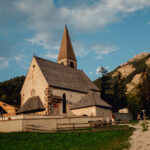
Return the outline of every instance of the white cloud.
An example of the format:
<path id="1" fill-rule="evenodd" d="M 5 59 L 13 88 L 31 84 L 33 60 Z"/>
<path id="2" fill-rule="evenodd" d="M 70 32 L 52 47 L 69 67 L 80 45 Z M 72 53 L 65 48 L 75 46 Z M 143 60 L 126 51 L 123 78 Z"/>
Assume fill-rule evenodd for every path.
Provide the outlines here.
<path id="1" fill-rule="evenodd" d="M 85 48 L 82 42 L 80 41 L 77 41 L 73 42 L 73 47 L 76 55 L 80 57 L 82 57 L 88 54 L 89 52 L 89 51 L 87 48 L 85 51 Z"/>
<path id="2" fill-rule="evenodd" d="M 98 67 L 96 70 L 96 75 L 99 75 L 102 70 L 101 67 Z"/>
<path id="3" fill-rule="evenodd" d="M 57 53 L 53 53 L 49 51 L 45 56 L 45 57 L 53 59 L 57 59 L 58 55 Z"/>
<path id="4" fill-rule="evenodd" d="M 23 54 L 20 54 L 14 57 L 14 58 L 17 62 L 21 62 L 25 60 L 24 59 L 27 57 Z"/>
<path id="5" fill-rule="evenodd" d="M 27 19 L 23 22 L 29 28 L 35 32 L 32 38 L 28 39 L 28 41 L 36 45 L 41 46 L 45 49 L 53 50 L 58 48 L 57 46 L 62 36 L 61 37 L 60 32 L 62 35 L 62 27 L 64 24 L 66 17 L 69 25 L 75 33 L 76 31 L 81 32 L 89 32 L 95 30 L 100 29 L 110 24 L 118 21 L 129 14 L 132 14 L 137 11 L 145 8 L 150 7 L 150 0 L 102 0 L 96 1 L 91 4 L 81 2 L 81 4 L 71 6 L 63 5 L 56 6 L 53 0 L 17 0 L 14 4 L 17 9 L 26 16 Z M 83 47 L 77 49 L 75 48 L 79 56 L 84 56 L 87 52 L 85 54 L 84 48 L 84 44 Z M 109 50 L 99 52 L 100 53 L 107 54 Z M 80 3 L 79 1 L 75 3 Z"/>
<path id="6" fill-rule="evenodd" d="M 18 63 L 18 66 L 19 64 L 21 68 L 28 69 L 29 65 L 29 63 L 27 59 L 27 55 L 25 55 L 24 50 L 25 49 L 23 49 L 20 54 L 16 55 L 13 59 Z"/>
<path id="7" fill-rule="evenodd" d="M 1 57 L 0 58 L 0 70 L 3 69 L 7 68 L 9 65 L 9 60 L 7 58 Z"/>
<path id="8" fill-rule="evenodd" d="M 118 50 L 120 49 L 114 46 L 109 45 L 97 44 L 92 46 L 91 47 L 91 48 L 94 52 L 95 50 L 96 56 L 97 54 L 96 59 L 101 59 L 104 57 L 102 56 Z"/>

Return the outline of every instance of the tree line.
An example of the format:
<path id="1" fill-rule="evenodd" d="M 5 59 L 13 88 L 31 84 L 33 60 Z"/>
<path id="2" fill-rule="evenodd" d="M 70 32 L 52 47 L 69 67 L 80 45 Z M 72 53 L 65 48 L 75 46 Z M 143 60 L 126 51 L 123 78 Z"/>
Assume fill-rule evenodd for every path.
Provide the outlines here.
<path id="1" fill-rule="evenodd" d="M 142 110 L 146 110 L 146 115 L 150 117 L 150 72 L 149 68 L 144 68 L 146 69 L 142 72 L 142 76 L 141 81 L 137 87 L 132 91 L 127 93 L 126 81 L 125 78 L 122 77 L 120 72 L 117 72 L 117 76 L 113 77 L 104 69 L 104 68 L 100 70 L 100 73 L 102 73 L 101 81 L 99 83 L 101 84 L 99 85 L 101 92 L 101 98 L 103 99 L 111 105 L 112 105 L 113 109 L 113 112 L 118 112 L 119 109 L 124 108 L 128 108 L 129 110 L 132 114 L 135 119 L 137 115 L 137 113 L 140 114 L 142 113 Z"/>
<path id="2" fill-rule="evenodd" d="M 0 82 L 0 101 L 2 101 L 12 105 L 19 106 L 20 104 L 20 93 L 25 77 L 23 76 L 19 77 L 18 77 L 8 80 L 9 81 Z"/>

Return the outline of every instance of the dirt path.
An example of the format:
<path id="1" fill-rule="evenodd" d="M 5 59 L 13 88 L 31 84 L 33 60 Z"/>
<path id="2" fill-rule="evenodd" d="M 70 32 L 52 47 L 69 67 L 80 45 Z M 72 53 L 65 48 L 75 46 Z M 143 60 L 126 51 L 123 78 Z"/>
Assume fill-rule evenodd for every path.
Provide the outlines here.
<path id="1" fill-rule="evenodd" d="M 150 150 L 150 125 L 149 123 L 148 125 L 149 127 L 148 126 L 148 131 L 144 131 L 143 133 L 141 123 L 143 122 L 141 122 L 138 124 L 133 126 L 135 129 L 136 127 L 136 129 L 131 137 L 130 144 L 131 142 L 131 146 L 130 150 Z M 149 122 L 150 123 L 150 120 Z"/>

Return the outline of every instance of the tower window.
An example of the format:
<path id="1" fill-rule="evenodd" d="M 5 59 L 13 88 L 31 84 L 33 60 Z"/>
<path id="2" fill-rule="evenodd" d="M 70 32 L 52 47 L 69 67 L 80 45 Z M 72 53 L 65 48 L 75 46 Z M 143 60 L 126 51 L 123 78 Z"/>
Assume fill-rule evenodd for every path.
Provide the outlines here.
<path id="1" fill-rule="evenodd" d="M 63 113 L 66 113 L 66 94 L 64 92 L 63 97 L 63 106 L 62 104 Z"/>
<path id="2" fill-rule="evenodd" d="M 70 62 L 70 67 L 73 68 L 74 68 L 74 63 L 72 62 Z"/>
<path id="3" fill-rule="evenodd" d="M 32 89 L 31 92 L 31 96 L 36 96 L 36 93 L 35 89 Z"/>

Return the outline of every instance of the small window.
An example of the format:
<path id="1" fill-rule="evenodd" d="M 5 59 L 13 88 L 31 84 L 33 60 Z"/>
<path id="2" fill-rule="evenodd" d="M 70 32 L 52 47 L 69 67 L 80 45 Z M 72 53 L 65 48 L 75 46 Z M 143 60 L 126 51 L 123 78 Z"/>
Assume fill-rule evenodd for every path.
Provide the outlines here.
<path id="1" fill-rule="evenodd" d="M 66 94 L 64 92 L 63 97 L 63 106 L 62 104 L 63 113 L 64 113 L 68 112 L 66 110 Z"/>
<path id="2" fill-rule="evenodd" d="M 64 65 L 63 61 L 62 63 L 61 61 L 61 65 Z"/>
<path id="3" fill-rule="evenodd" d="M 35 68 L 35 65 L 33 65 L 33 68 Z"/>
<path id="4" fill-rule="evenodd" d="M 74 66 L 73 62 L 70 62 L 70 67 L 73 68 L 74 68 Z"/>
<path id="5" fill-rule="evenodd" d="M 35 89 L 32 89 L 31 92 L 31 96 L 36 96 L 36 93 Z"/>

